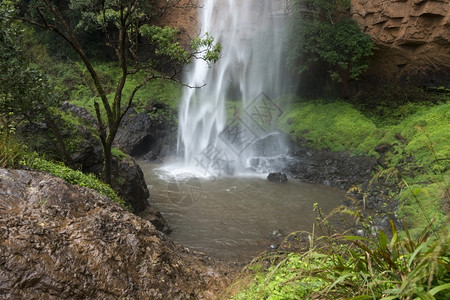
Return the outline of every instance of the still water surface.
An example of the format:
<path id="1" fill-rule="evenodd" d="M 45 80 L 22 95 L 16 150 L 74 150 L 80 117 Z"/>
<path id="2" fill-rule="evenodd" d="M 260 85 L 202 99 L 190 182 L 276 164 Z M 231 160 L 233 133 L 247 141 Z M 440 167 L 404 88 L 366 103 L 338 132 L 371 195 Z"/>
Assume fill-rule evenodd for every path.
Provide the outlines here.
<path id="1" fill-rule="evenodd" d="M 303 183 L 297 180 L 291 179 L 285 184 L 270 182 L 266 180 L 267 174 L 259 175 L 208 179 L 178 175 L 173 175 L 162 169 L 161 165 L 150 163 L 140 162 L 150 193 L 150 203 L 159 210 L 173 229 L 169 236 L 174 241 L 190 249 L 207 253 L 212 256 L 235 261 L 246 261 L 262 252 L 270 249 L 270 245 L 274 243 L 272 233 L 278 230 L 285 234 L 301 230 L 312 231 L 312 225 L 316 216 L 312 205 L 317 202 L 325 213 L 342 204 L 344 199 L 344 193 L 337 189 L 321 185 Z"/>

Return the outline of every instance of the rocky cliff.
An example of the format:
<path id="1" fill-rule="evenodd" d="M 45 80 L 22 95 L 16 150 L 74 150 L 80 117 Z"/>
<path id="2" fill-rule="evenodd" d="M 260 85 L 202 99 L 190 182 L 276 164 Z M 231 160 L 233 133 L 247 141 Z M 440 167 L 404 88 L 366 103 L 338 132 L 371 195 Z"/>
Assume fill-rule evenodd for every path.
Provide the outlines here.
<path id="1" fill-rule="evenodd" d="M 124 210 L 104 196 L 86 188 L 71 185 L 60 179 L 41 172 L 0 169 L 0 299 L 212 299 L 215 293 L 224 288 L 228 282 L 226 275 L 230 268 L 201 254 L 194 254 L 185 248 L 174 245 L 148 221 L 142 219 Z"/>
<path id="2" fill-rule="evenodd" d="M 372 63 L 368 74 L 374 76 L 379 80 L 387 82 L 393 79 L 397 79 L 401 82 L 424 86 L 445 86 L 450 89 L 450 0 L 439 0 L 435 1 L 423 0 L 352 0 L 352 16 L 361 26 L 363 31 L 371 35 L 377 45 L 378 49 Z"/>
<path id="3" fill-rule="evenodd" d="M 444 86 L 450 89 L 450 0 L 351 0 L 352 7 L 351 12 L 352 17 L 357 20 L 364 32 L 370 34 L 376 43 L 378 48 L 368 73 L 368 81 L 371 85 L 389 83 L 394 79 L 406 84 L 412 84 L 422 86 Z M 187 44 L 186 35 L 192 36 L 198 33 L 199 22 L 197 20 L 196 9 L 192 8 L 187 9 L 181 8 L 193 2 L 189 0 L 181 0 L 180 5 L 166 13 L 160 21 L 164 24 L 168 24 L 179 29 L 181 38 Z"/>

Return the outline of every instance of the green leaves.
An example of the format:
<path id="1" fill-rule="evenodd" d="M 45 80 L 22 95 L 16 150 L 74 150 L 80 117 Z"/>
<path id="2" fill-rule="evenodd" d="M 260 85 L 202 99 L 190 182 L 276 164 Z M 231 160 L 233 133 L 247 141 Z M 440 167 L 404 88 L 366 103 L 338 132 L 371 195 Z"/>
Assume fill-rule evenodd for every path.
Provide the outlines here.
<path id="1" fill-rule="evenodd" d="M 191 58 L 202 59 L 209 62 L 216 62 L 219 58 L 222 47 L 220 43 L 214 43 L 214 39 L 208 32 L 202 37 L 195 38 L 191 43 L 192 53 L 184 49 L 177 40 L 178 31 L 175 29 L 167 26 L 163 27 L 146 25 L 140 27 L 139 31 L 141 35 L 151 40 L 151 41 L 155 47 L 155 53 L 156 55 L 168 57 L 178 62 L 186 64 L 190 62 Z"/>
<path id="2" fill-rule="evenodd" d="M 256 271 L 252 283 L 237 293 L 232 299 L 350 299 L 354 300 L 377 299 L 391 300 L 396 299 L 402 300 L 411 299 L 449 299 L 450 293 L 450 251 L 450 232 L 448 226 L 443 226 L 438 238 L 432 241 L 420 237 L 413 242 L 408 234 L 400 235 L 391 221 L 393 237 L 389 240 L 388 235 L 381 229 L 375 237 L 370 227 L 374 226 L 370 222 L 362 228 L 367 228 L 366 237 L 333 235 L 318 237 L 315 244 L 320 246 L 312 247 L 304 253 L 287 253 L 283 252 L 262 255 L 254 260 L 248 269 Z M 243 281 L 248 282 L 248 274 L 243 274 Z M 259 263 L 269 267 L 253 267 Z"/>
<path id="3" fill-rule="evenodd" d="M 189 63 L 190 54 L 185 50 L 183 48 L 177 40 L 178 31 L 175 29 L 167 26 L 163 27 L 146 25 L 142 25 L 139 29 L 141 35 L 147 38 L 152 42 L 155 47 L 155 54 L 161 56 L 166 56 L 175 60 L 182 63 Z"/>
<path id="4" fill-rule="evenodd" d="M 293 33 L 288 37 L 287 44 L 289 48 L 287 60 L 287 65 L 301 73 L 311 68 L 317 62 L 323 62 L 327 64 L 328 72 L 331 78 L 338 81 L 353 79 L 357 79 L 361 74 L 367 70 L 370 58 L 373 54 L 374 44 L 369 35 L 363 33 L 356 22 L 349 18 L 342 18 L 337 20 L 333 20 L 341 11 L 346 9 L 347 4 L 342 1 L 303 0 L 296 3 L 297 8 L 291 16 L 289 21 L 290 31 Z M 303 6 L 306 2 L 312 13 L 305 13 Z"/>
<path id="5" fill-rule="evenodd" d="M 214 43 L 214 39 L 207 31 L 204 36 L 195 38 L 192 42 L 192 48 L 194 52 L 203 52 L 204 54 L 203 59 L 210 62 L 216 63 L 220 56 L 220 54 L 222 50 L 222 45 L 219 43 Z"/>
<path id="6" fill-rule="evenodd" d="M 58 105 L 58 100 L 53 91 L 47 77 L 43 74 L 28 61 L 27 56 L 23 47 L 25 27 L 18 21 L 13 19 L 15 12 L 10 1 L 0 3 L 0 106 L 0 113 L 6 118 L 11 112 L 16 117 L 23 117 L 36 120 L 41 118 L 48 113 L 47 108 Z"/>

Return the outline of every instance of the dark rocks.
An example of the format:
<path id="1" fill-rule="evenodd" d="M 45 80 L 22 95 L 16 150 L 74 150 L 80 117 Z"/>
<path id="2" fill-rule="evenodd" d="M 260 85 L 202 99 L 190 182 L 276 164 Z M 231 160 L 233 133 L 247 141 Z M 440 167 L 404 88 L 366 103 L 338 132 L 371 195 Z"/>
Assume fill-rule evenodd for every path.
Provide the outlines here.
<path id="1" fill-rule="evenodd" d="M 287 178 L 286 174 L 284 174 L 280 172 L 275 172 L 277 173 L 269 173 L 269 175 L 267 177 L 268 180 L 272 182 L 286 183 L 288 181 Z"/>
<path id="2" fill-rule="evenodd" d="M 61 110 L 67 111 L 71 113 L 77 117 L 82 119 L 91 124 L 95 125 L 96 123 L 96 119 L 85 109 L 74 105 L 66 101 L 61 105 Z"/>
<path id="3" fill-rule="evenodd" d="M 139 214 L 145 211 L 148 219 L 152 221 L 159 231 L 170 232 L 169 227 L 163 217 L 153 209 L 149 209 L 149 192 L 142 171 L 137 163 L 130 157 L 120 159 L 113 156 L 112 167 L 112 187 L 115 192 L 130 205 L 134 213 Z M 99 139 L 89 130 L 84 126 L 78 126 L 77 129 L 83 137 L 83 141 L 80 144 L 76 152 L 72 153 L 70 157 L 70 165 L 74 168 L 80 169 L 86 173 L 93 173 L 101 177 L 103 169 L 103 149 Z M 87 125 L 93 126 L 94 119 L 85 109 L 77 107 L 67 102 L 61 107 L 85 121 Z M 142 116 L 138 121 L 144 122 L 145 127 L 137 127 L 134 124 L 134 130 L 139 130 L 136 128 L 149 128 L 150 126 Z M 154 216 L 150 217 L 148 212 L 155 212 Z M 134 139 L 135 143 L 139 139 L 135 137 Z M 126 114 L 131 118 L 130 114 Z"/>
<path id="4" fill-rule="evenodd" d="M 380 154 L 384 154 L 385 153 L 393 147 L 389 144 L 379 144 L 381 145 L 377 145 L 374 150 L 378 153 Z"/>
<path id="5" fill-rule="evenodd" d="M 230 274 L 231 268 L 202 254 L 190 252 L 186 249 L 175 245 L 171 242 L 149 222 L 124 210 L 104 196 L 86 188 L 71 185 L 60 179 L 41 172 L 0 169 L 0 299 L 213 299 L 215 295 L 230 283 L 225 274 Z"/>
<path id="6" fill-rule="evenodd" d="M 298 145 L 294 154 L 295 162 L 285 168 L 281 171 L 294 178 L 300 179 L 305 182 L 320 183 L 341 188 L 347 190 L 354 186 L 368 183 L 372 176 L 372 172 L 376 170 L 377 162 L 376 158 L 372 157 L 357 156 L 353 156 L 346 152 L 332 152 L 328 150 L 320 150 Z"/>
<path id="7" fill-rule="evenodd" d="M 175 149 L 176 143 L 176 127 L 174 127 L 173 120 L 162 117 L 158 112 L 164 110 L 170 110 L 165 105 L 156 103 L 147 105 L 150 110 L 138 113 L 132 108 L 128 110 L 121 123 L 115 139 L 115 146 L 133 157 L 154 161 L 160 160 L 171 153 Z M 172 114 L 167 112 L 168 115 Z"/>
<path id="8" fill-rule="evenodd" d="M 123 151 L 133 156 L 139 156 L 145 154 L 148 150 L 154 138 L 152 135 L 153 130 L 152 126 L 152 122 L 147 112 L 138 113 L 132 108 L 130 108 L 122 120 L 120 127 L 116 135 L 115 141 L 115 145 Z"/>

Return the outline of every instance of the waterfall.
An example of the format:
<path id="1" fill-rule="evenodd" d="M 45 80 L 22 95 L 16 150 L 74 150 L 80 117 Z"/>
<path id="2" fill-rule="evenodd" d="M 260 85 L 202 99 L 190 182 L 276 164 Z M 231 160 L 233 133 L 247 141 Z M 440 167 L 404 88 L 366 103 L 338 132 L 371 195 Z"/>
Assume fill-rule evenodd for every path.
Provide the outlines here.
<path id="1" fill-rule="evenodd" d="M 203 86 L 199 88 L 185 88 L 183 95 L 179 115 L 179 127 L 178 150 L 183 155 L 186 167 L 200 167 L 209 172 L 227 172 L 238 171 L 245 166 L 245 162 L 252 154 L 249 146 L 266 134 L 273 124 L 268 124 L 281 114 L 281 110 L 272 99 L 288 90 L 289 81 L 283 70 L 284 63 L 281 42 L 281 34 L 288 1 L 284 0 L 204 0 L 204 4 L 200 11 L 201 34 L 210 33 L 222 46 L 222 52 L 219 61 L 211 66 L 203 60 L 195 60 L 189 67 L 184 81 L 191 86 Z M 240 116 L 233 120 L 231 116 L 226 117 L 226 101 L 243 101 Z"/>

